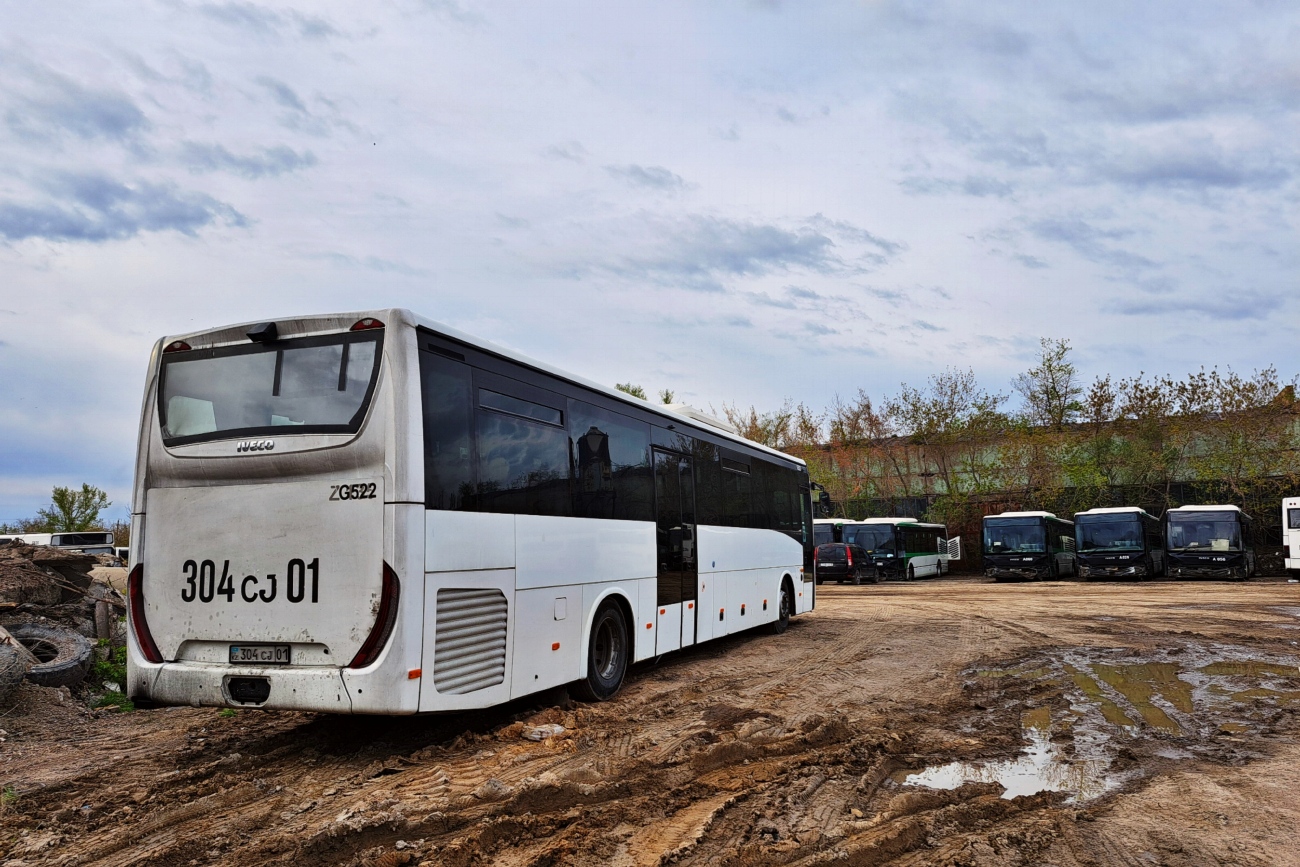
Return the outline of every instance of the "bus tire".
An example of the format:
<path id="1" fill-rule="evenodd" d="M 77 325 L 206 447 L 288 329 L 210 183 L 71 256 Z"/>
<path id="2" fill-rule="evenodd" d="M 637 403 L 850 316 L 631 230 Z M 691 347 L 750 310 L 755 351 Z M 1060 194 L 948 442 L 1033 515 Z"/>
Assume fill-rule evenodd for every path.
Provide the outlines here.
<path id="1" fill-rule="evenodd" d="M 794 598 L 792 585 L 788 579 L 783 579 L 779 593 L 777 619 L 769 626 L 772 634 L 782 634 L 787 630 L 794 610 Z"/>
<path id="2" fill-rule="evenodd" d="M 626 673 L 630 656 L 630 638 L 627 623 L 617 602 L 610 598 L 602 602 L 593 619 L 589 641 L 586 677 L 575 684 L 576 697 L 584 701 L 597 702 L 611 699 L 622 686 Z"/>
<path id="3" fill-rule="evenodd" d="M 9 628 L 10 634 L 32 652 L 39 660 L 26 674 L 27 681 L 48 687 L 79 686 L 90 669 L 93 648 L 89 639 L 71 629 L 33 624 L 20 624 Z"/>
<path id="4" fill-rule="evenodd" d="M 907 581 L 914 581 L 916 577 L 915 573 L 915 569 L 913 564 L 909 563 L 907 567 L 906 575 Z"/>

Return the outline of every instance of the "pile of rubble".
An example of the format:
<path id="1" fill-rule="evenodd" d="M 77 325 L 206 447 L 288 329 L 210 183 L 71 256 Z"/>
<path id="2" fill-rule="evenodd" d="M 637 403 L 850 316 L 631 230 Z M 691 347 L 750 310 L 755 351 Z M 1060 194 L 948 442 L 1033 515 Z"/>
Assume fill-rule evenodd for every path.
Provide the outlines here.
<path id="1" fill-rule="evenodd" d="M 124 588 L 125 571 L 114 558 L 42 546 L 31 546 L 18 541 L 0 544 L 0 703 L 25 679 L 43 686 L 79 688 L 90 668 L 100 638 L 107 649 L 124 641 L 122 618 L 125 613 L 125 600 L 118 587 Z"/>

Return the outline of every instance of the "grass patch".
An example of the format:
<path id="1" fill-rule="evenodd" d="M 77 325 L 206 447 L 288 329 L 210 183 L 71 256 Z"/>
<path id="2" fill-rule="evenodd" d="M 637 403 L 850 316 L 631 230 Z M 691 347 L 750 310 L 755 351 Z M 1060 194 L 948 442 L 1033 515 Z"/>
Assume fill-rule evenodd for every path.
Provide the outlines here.
<path id="1" fill-rule="evenodd" d="M 109 690 L 102 695 L 92 698 L 88 704 L 92 708 L 113 708 L 120 712 L 130 712 L 135 710 L 134 704 L 127 696 L 124 691 L 127 679 L 127 648 L 123 646 L 114 647 L 108 639 L 100 639 L 97 644 L 96 654 L 87 676 L 87 685 L 92 690 L 99 690 L 106 683 L 117 684 L 119 690 Z"/>
<path id="2" fill-rule="evenodd" d="M 101 650 L 97 654 L 88 674 L 88 679 L 96 689 L 105 682 L 115 683 L 124 688 L 126 683 L 127 649 L 125 645 L 114 648 L 107 639 L 99 639 L 98 646 Z M 106 658 L 99 658 L 102 652 Z"/>
<path id="3" fill-rule="evenodd" d="M 110 708 L 120 712 L 131 712 L 136 709 L 132 700 L 123 693 L 110 691 L 93 699 L 88 705 L 92 708 Z"/>
<path id="4" fill-rule="evenodd" d="M 219 711 L 217 715 L 222 718 L 234 718 L 237 714 L 237 710 L 233 708 L 224 708 Z"/>
<path id="5" fill-rule="evenodd" d="M 19 799 L 19 795 L 15 787 L 11 785 L 6 785 L 0 792 L 0 806 L 8 807 L 17 803 Z"/>

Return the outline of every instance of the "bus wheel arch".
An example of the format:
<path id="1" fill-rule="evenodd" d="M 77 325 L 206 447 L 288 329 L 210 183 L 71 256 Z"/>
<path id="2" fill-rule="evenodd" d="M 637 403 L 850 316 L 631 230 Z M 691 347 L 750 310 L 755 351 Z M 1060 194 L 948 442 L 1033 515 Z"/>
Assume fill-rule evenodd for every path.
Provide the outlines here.
<path id="1" fill-rule="evenodd" d="M 581 700 L 595 702 L 609 700 L 620 690 L 635 654 L 635 632 L 633 627 L 630 603 L 622 593 L 612 592 L 598 599 L 586 632 L 584 664 L 585 674 L 572 685 L 573 694 Z"/>

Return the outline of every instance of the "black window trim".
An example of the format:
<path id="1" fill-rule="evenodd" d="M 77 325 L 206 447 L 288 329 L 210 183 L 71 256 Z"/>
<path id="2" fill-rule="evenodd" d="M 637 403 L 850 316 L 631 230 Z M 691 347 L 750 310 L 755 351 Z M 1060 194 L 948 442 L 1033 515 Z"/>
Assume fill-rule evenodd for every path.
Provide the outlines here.
<path id="1" fill-rule="evenodd" d="M 538 369 L 524 362 L 502 356 L 479 347 L 436 332 L 424 326 L 417 326 L 418 344 L 421 350 L 446 355 L 452 352 L 464 356 L 463 360 L 474 369 L 476 388 L 480 385 L 479 375 L 483 373 L 496 382 L 505 379 L 525 388 L 537 389 L 555 399 L 573 398 L 664 430 L 671 423 L 675 434 L 683 434 L 711 444 L 722 450 L 729 450 L 749 461 L 759 460 L 806 474 L 806 466 L 792 458 L 750 448 L 741 442 L 713 433 L 708 426 L 695 424 L 688 419 L 662 415 L 658 413 L 618 399 L 560 375 Z M 545 399 L 525 398 L 549 406 Z M 554 405 L 558 409 L 567 409 L 562 405 Z"/>
<path id="2" fill-rule="evenodd" d="M 562 410 L 489 388 L 480 387 L 476 389 L 478 393 L 477 408 L 502 415 L 561 429 L 567 429 L 565 423 L 566 413 Z M 497 395 L 529 404 L 558 413 L 560 418 L 559 422 L 554 422 L 484 403 L 483 398 L 484 393 Z"/>
<path id="3" fill-rule="evenodd" d="M 384 329 L 371 329 L 358 332 L 341 332 L 280 340 L 270 344 L 252 343 L 190 350 L 164 354 L 160 363 L 157 396 L 158 429 L 166 448 L 205 442 L 213 442 L 262 436 L 270 437 L 327 434 L 355 435 L 359 432 L 370 409 L 379 379 L 379 369 L 383 361 Z M 276 350 L 306 348 L 329 345 L 347 345 L 367 341 L 375 342 L 375 357 L 366 392 L 357 411 L 346 424 L 270 425 L 225 430 L 168 438 L 164 432 L 166 427 L 166 409 L 164 400 L 167 369 L 170 364 L 186 361 L 220 358 Z M 274 391 L 278 392 L 282 354 L 277 351 Z"/>

